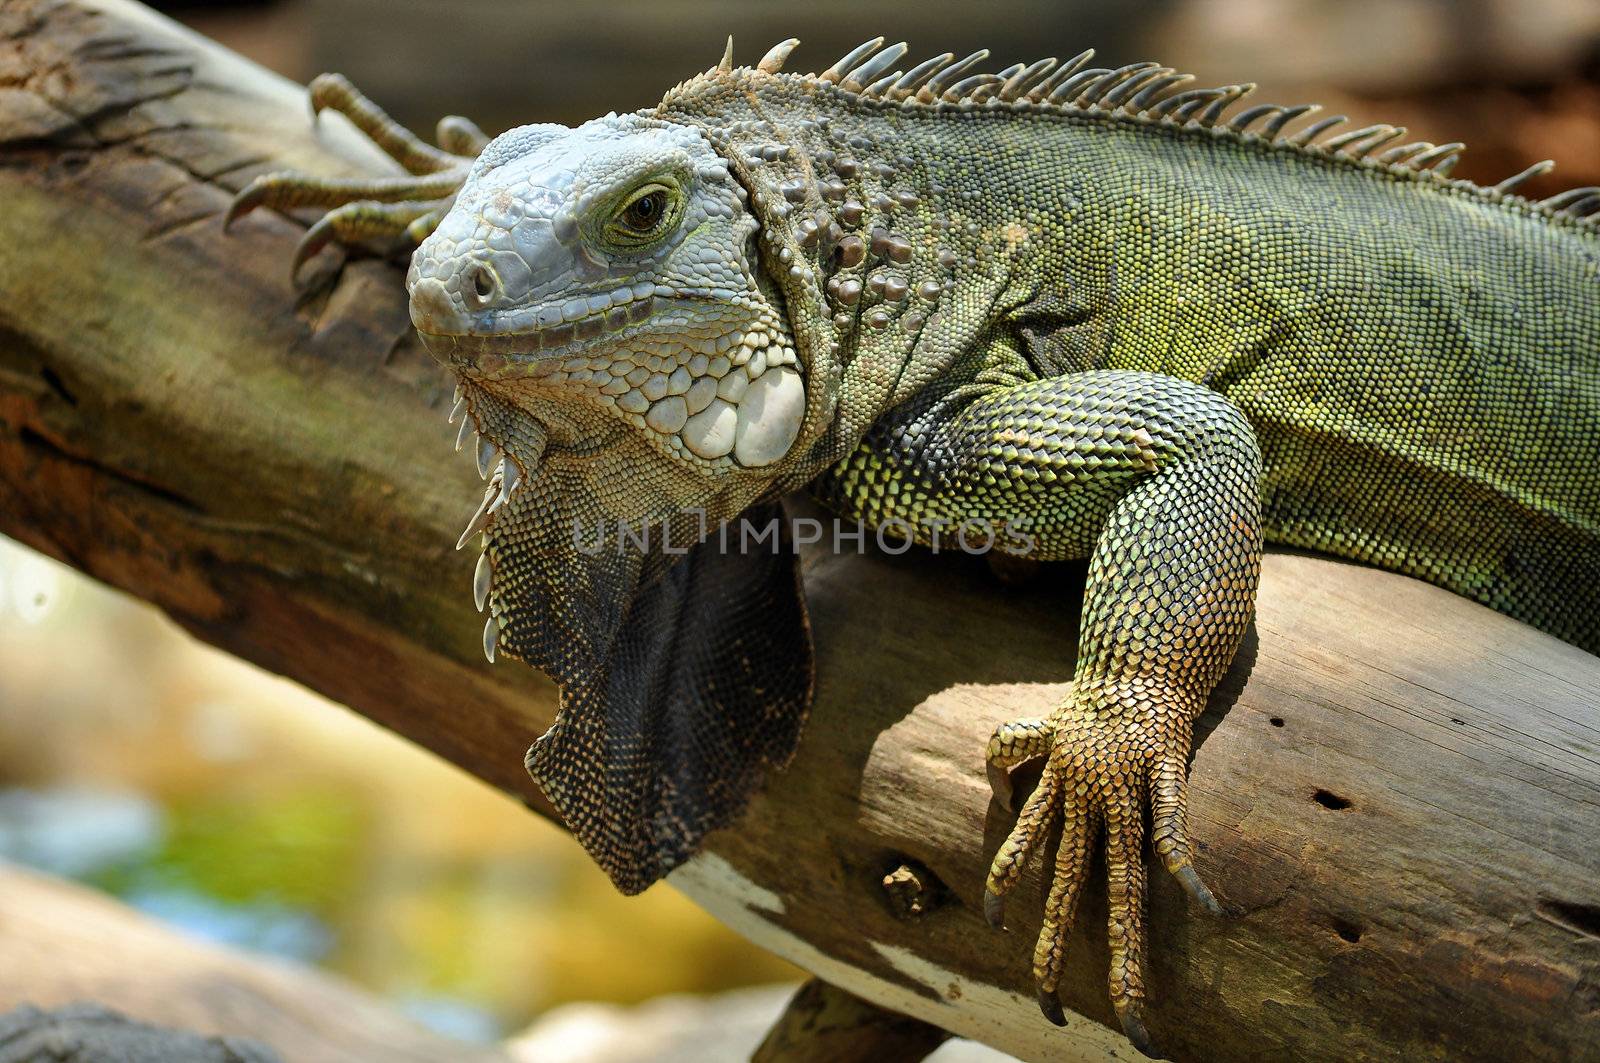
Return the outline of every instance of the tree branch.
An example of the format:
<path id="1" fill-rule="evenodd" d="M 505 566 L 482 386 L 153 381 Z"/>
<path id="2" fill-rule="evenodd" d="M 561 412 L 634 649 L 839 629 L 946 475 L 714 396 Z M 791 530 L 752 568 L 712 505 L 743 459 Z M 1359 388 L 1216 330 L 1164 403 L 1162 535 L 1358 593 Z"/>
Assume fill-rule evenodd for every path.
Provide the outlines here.
<path id="1" fill-rule="evenodd" d="M 199 637 L 336 698 L 543 809 L 520 764 L 524 748 L 552 719 L 552 688 L 527 668 L 483 663 L 470 595 L 471 560 L 449 549 L 481 489 L 444 423 L 452 385 L 412 340 L 397 267 L 369 260 L 324 269 L 310 295 L 291 291 L 286 268 L 302 223 L 260 210 L 223 235 L 219 224 L 231 190 L 265 167 L 352 174 L 389 168 L 332 114 L 314 130 L 298 89 L 122 0 L 11 0 L 0 20 L 0 530 L 155 603 Z M 1257 637 L 1201 724 L 1190 799 L 1201 874 L 1243 914 L 1216 922 L 1189 910 L 1167 875 L 1152 874 L 1149 1027 L 1173 1059 L 1316 1057 L 1571 1058 L 1595 1051 L 1600 1000 L 1600 763 L 1600 661 L 1466 601 L 1411 580 L 1323 560 L 1273 553 L 1263 575 Z M 818 703 L 797 761 L 673 883 L 741 932 L 862 998 L 1030 1058 L 1099 1058 L 1120 1045 L 1105 994 L 1104 897 L 1090 896 L 1079 919 L 1064 998 L 1083 1018 L 1058 1031 L 1039 1018 L 1028 974 L 1040 883 L 1031 878 L 1011 906 L 1012 933 L 992 933 L 981 917 L 982 872 L 1008 821 L 988 800 L 980 751 L 997 721 L 1048 709 L 1068 678 L 1081 566 L 1048 573 L 1024 590 L 1001 589 L 972 558 L 813 553 L 805 559 L 820 665 Z M 907 904 L 901 865 L 912 868 L 919 900 Z"/>

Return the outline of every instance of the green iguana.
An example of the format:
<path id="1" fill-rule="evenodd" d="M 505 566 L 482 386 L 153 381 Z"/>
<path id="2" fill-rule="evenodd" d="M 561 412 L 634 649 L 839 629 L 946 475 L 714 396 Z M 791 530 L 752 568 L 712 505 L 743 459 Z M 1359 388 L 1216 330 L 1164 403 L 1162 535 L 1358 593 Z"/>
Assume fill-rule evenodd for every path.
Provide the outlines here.
<path id="1" fill-rule="evenodd" d="M 1402 143 L 1404 130 L 1382 124 L 1332 136 L 1338 117 L 1290 128 L 1313 107 L 1235 106 L 1253 86 L 1185 89 L 1187 77 L 1151 63 L 1091 69 L 1091 53 L 979 73 L 986 52 L 914 63 L 879 37 L 817 74 L 783 73 L 791 39 L 750 68 L 721 64 L 671 90 L 656 107 L 578 126 L 527 125 L 490 140 L 461 118 L 441 122 L 440 151 L 410 136 L 336 75 L 312 83 L 313 106 L 341 110 L 414 176 L 346 182 L 268 174 L 243 191 L 229 219 L 258 205 L 334 207 L 309 230 L 295 266 L 326 244 L 408 234 L 419 241 L 407 278 L 412 319 L 431 353 L 456 375 L 488 490 L 462 541 L 484 536 L 474 593 L 489 613 L 484 649 L 528 660 L 561 685 L 560 715 L 526 762 L 581 841 L 623 891 L 639 891 L 692 854 L 705 833 L 735 817 L 765 769 L 789 758 L 811 699 L 811 647 L 794 555 L 701 536 L 740 515 L 771 515 L 780 494 L 807 485 L 844 516 L 905 525 L 926 542 L 942 523 L 1024 526 L 1035 558 L 1089 558 L 1074 685 L 1066 702 L 997 729 L 986 756 L 999 791 L 1021 761 L 1048 758 L 988 876 L 985 909 L 994 924 L 1029 855 L 1062 828 L 1033 968 L 1044 1015 L 1062 1022 L 1056 991 L 1092 845 L 1104 837 L 1110 896 L 1111 999 L 1130 1039 L 1149 1050 L 1141 1015 L 1145 841 L 1204 906 L 1220 908 L 1192 868 L 1184 799 L 1192 726 L 1250 622 L 1264 540 L 1317 550 L 1422 577 L 1600 653 L 1600 188 L 1533 202 L 1516 192 L 1545 162 L 1490 188 L 1448 178 L 1461 144 Z M 575 531 L 607 522 L 664 526 L 686 556 L 657 540 L 595 550 Z"/>

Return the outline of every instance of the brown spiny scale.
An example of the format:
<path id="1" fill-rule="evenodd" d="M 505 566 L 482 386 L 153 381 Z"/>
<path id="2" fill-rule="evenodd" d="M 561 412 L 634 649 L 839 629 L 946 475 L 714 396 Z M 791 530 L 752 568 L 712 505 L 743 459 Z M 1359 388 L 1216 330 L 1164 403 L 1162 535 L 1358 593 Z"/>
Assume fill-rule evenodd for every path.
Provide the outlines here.
<path id="1" fill-rule="evenodd" d="M 1404 127 L 1395 127 L 1384 125 L 1373 125 L 1350 131 L 1332 137 L 1321 143 L 1321 148 L 1331 153 L 1342 152 L 1352 157 L 1359 157 L 1362 151 L 1370 150 L 1366 145 L 1367 141 L 1380 137 L 1374 144 L 1380 144 L 1405 133 Z"/>
<path id="2" fill-rule="evenodd" d="M 1410 164 L 1414 157 L 1435 147 L 1431 142 L 1419 141 L 1400 145 L 1387 150 L 1377 157 L 1379 165 L 1391 165 L 1403 163 Z M 1459 149 L 1460 145 L 1454 145 Z"/>
<path id="3" fill-rule="evenodd" d="M 1101 106 L 1108 110 L 1124 106 L 1136 94 L 1153 82 L 1159 81 L 1175 74 L 1172 69 L 1148 64 L 1146 69 L 1140 70 L 1122 80 L 1103 96 Z"/>
<path id="4" fill-rule="evenodd" d="M 862 94 L 867 97 L 882 97 L 902 74 L 899 70 L 895 70 L 867 87 Z"/>
<path id="5" fill-rule="evenodd" d="M 1094 49 L 1090 48 L 1083 51 L 1062 65 L 1031 90 L 1028 97 L 1037 104 L 1050 99 L 1055 88 L 1078 73 L 1095 55 Z"/>
<path id="6" fill-rule="evenodd" d="M 1321 120 L 1305 127 L 1290 137 L 1286 138 L 1285 143 L 1294 147 L 1308 147 L 1323 133 L 1332 128 L 1347 121 L 1347 116 L 1341 115 L 1335 115 Z"/>
<path id="7" fill-rule="evenodd" d="M 1511 194 L 1521 185 L 1531 179 L 1549 172 L 1556 166 L 1552 160 L 1544 160 L 1533 164 L 1522 171 L 1503 180 L 1496 185 L 1492 187 L 1491 191 L 1501 194 Z"/>
<path id="8" fill-rule="evenodd" d="M 1183 108 L 1202 105 L 1217 97 L 1222 91 L 1214 88 L 1198 88 L 1181 91 L 1161 98 L 1149 106 L 1146 112 L 1150 117 L 1158 119 L 1166 117 Z"/>
<path id="9" fill-rule="evenodd" d="M 1124 106 L 1125 110 L 1137 114 L 1147 113 L 1152 104 L 1166 97 L 1170 90 L 1194 80 L 1193 75 L 1176 73 L 1160 77 L 1141 88 Z"/>
<path id="10" fill-rule="evenodd" d="M 1320 105 L 1312 104 L 1304 104 L 1283 108 L 1282 113 L 1268 121 L 1261 131 L 1261 135 L 1268 140 L 1273 140 L 1278 137 L 1287 126 L 1297 118 L 1315 113 L 1320 109 Z"/>
<path id="11" fill-rule="evenodd" d="M 1079 106 L 1090 107 L 1096 105 L 1111 91 L 1131 79 L 1157 68 L 1156 62 L 1142 61 L 1129 64 L 1111 71 L 1106 75 L 1084 88 L 1075 101 Z"/>
<path id="12" fill-rule="evenodd" d="M 1003 83 L 997 74 L 980 73 L 968 76 L 956 82 L 946 89 L 941 98 L 944 102 L 951 103 L 962 102 L 975 94 L 978 90 L 998 88 Z"/>
<path id="13" fill-rule="evenodd" d="M 847 74 L 840 83 L 845 91 L 861 91 L 867 86 L 873 83 L 894 65 L 909 50 L 905 42 L 899 42 L 883 50 Z"/>
<path id="14" fill-rule="evenodd" d="M 758 63 L 756 69 L 761 72 L 771 74 L 779 73 L 792 52 L 801 43 L 795 38 L 789 38 L 773 46 L 762 58 Z"/>
<path id="15" fill-rule="evenodd" d="M 966 71 L 987 59 L 990 53 L 987 49 L 980 49 L 959 60 L 941 67 L 924 85 L 918 92 L 916 98 L 921 101 L 930 103 L 942 98 L 948 87 L 964 76 Z"/>
<path id="16" fill-rule="evenodd" d="M 1465 144 L 1461 142 L 1453 142 L 1437 146 L 1425 145 L 1426 150 L 1408 161 L 1408 165 L 1419 170 L 1431 167 L 1441 176 L 1447 173 L 1465 149 Z M 1445 165 L 1443 171 L 1438 168 Z"/>
<path id="17" fill-rule="evenodd" d="M 948 64 L 954 61 L 955 55 L 947 52 L 923 61 L 910 69 L 895 82 L 890 93 L 891 98 L 902 99 L 917 92 L 927 81 Z"/>
<path id="18" fill-rule="evenodd" d="M 880 36 L 864 42 L 848 52 L 830 67 L 816 76 L 817 80 L 837 84 L 842 81 L 847 73 L 884 45 L 885 38 Z"/>
<path id="19" fill-rule="evenodd" d="M 1225 87 L 1217 97 L 1199 113 L 1196 120 L 1202 125 L 1208 127 L 1215 125 L 1221 118 L 1223 113 L 1228 107 L 1252 93 L 1256 86 L 1252 83 Z"/>
<path id="20" fill-rule="evenodd" d="M 1055 67 L 1057 60 L 1053 57 L 1039 60 L 1018 71 L 1007 79 L 999 94 L 999 98 L 1006 102 L 1012 102 L 1027 95 L 1034 84 L 1043 79 Z"/>
<path id="21" fill-rule="evenodd" d="M 1229 128 L 1237 132 L 1244 132 L 1255 122 L 1263 118 L 1284 110 L 1283 106 L 1271 104 L 1261 104 L 1249 108 L 1233 116 L 1227 124 Z"/>
<path id="22" fill-rule="evenodd" d="M 1069 77 L 1064 79 L 1052 89 L 1048 97 L 1050 103 L 1059 105 L 1072 103 L 1085 88 L 1112 72 L 1106 68 L 1091 68 L 1082 70 Z"/>

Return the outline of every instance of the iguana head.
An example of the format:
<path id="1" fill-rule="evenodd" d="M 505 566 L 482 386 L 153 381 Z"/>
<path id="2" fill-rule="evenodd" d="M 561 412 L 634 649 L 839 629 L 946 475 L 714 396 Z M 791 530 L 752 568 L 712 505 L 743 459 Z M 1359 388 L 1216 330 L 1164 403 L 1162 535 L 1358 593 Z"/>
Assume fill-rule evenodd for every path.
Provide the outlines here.
<path id="1" fill-rule="evenodd" d="M 486 146 L 442 221 L 415 253 L 407 279 L 413 321 L 431 353 L 459 376 L 490 489 L 462 542 L 485 533 L 477 584 L 480 607 L 488 607 L 485 650 L 521 657 L 549 672 L 563 690 L 558 723 L 530 750 L 528 764 L 581 840 L 624 890 L 641 889 L 694 851 L 702 834 L 738 810 L 764 768 L 788 759 L 809 699 L 810 650 L 793 555 L 771 538 L 750 549 L 726 540 L 689 548 L 701 535 L 778 493 L 811 426 L 827 422 L 808 394 L 806 351 L 796 341 L 782 287 L 765 272 L 756 246 L 760 225 L 727 160 L 694 128 L 636 116 L 608 116 L 574 129 L 543 125 L 512 130 Z"/>
<path id="2" fill-rule="evenodd" d="M 747 206 L 749 196 L 705 138 L 694 129 L 633 116 L 609 116 L 571 130 L 555 126 L 526 126 L 496 139 L 481 153 L 447 217 L 416 251 L 408 278 L 413 322 L 431 350 L 486 396 L 542 422 L 568 447 L 599 446 L 631 434 L 680 482 L 678 505 L 703 505 L 729 517 L 765 486 L 798 438 L 807 407 L 804 373 L 779 287 L 763 273 L 755 244 L 760 225 Z M 527 472 L 540 455 L 518 452 L 516 438 L 499 438 L 492 418 L 479 417 L 479 429 Z M 632 521 L 668 516 L 619 499 L 610 516 Z"/>

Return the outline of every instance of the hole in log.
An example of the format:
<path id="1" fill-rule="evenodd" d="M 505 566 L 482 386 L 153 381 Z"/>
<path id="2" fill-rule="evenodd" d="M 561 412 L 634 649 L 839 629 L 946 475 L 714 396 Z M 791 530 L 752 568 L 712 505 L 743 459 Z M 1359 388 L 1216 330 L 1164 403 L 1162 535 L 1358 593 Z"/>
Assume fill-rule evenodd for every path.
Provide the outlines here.
<path id="1" fill-rule="evenodd" d="M 41 371 L 42 378 L 55 394 L 70 406 L 77 406 L 77 400 L 75 396 L 66 386 L 58 374 L 47 365 Z"/>
<path id="2" fill-rule="evenodd" d="M 1350 808 L 1353 804 L 1350 800 L 1333 793 L 1325 789 L 1318 789 L 1314 795 L 1314 801 L 1331 810 L 1342 810 Z"/>
<path id="3" fill-rule="evenodd" d="M 1461 726 L 1465 726 L 1465 721 L 1462 719 L 1454 717 L 1450 717 L 1450 722 L 1454 725 Z"/>
<path id="4" fill-rule="evenodd" d="M 1363 935 L 1360 927 L 1350 921 L 1334 916 L 1331 921 L 1331 925 L 1336 934 L 1343 940 L 1350 943 L 1358 943 Z"/>
<path id="5" fill-rule="evenodd" d="M 1271 726 L 1280 728 L 1285 726 L 1285 720 L 1281 717 L 1274 716 L 1269 719 L 1269 722 Z"/>
<path id="6" fill-rule="evenodd" d="M 894 914 L 901 918 L 911 918 L 923 915 L 942 904 L 947 896 L 944 885 L 934 873 L 920 863 L 905 857 L 896 857 L 880 881 Z"/>
<path id="7" fill-rule="evenodd" d="M 1600 938 L 1600 905 L 1564 901 L 1551 898 L 1540 898 L 1536 907 L 1541 916 L 1565 928 L 1588 936 Z"/>

